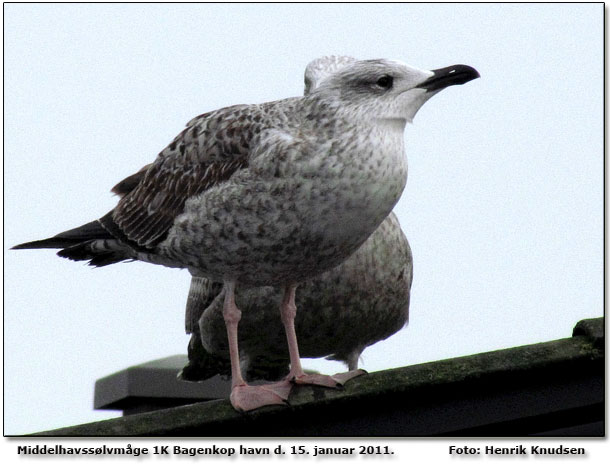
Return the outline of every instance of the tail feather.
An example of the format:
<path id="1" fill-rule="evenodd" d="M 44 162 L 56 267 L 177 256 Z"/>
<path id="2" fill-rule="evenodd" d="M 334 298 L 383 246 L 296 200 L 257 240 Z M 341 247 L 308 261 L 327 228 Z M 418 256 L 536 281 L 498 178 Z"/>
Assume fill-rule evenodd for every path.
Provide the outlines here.
<path id="1" fill-rule="evenodd" d="M 57 252 L 58 256 L 77 261 L 89 261 L 89 265 L 96 267 L 100 267 L 128 260 L 135 259 L 128 248 L 123 247 L 117 240 L 93 240 L 65 248 Z"/>
<path id="2" fill-rule="evenodd" d="M 89 261 L 89 265 L 99 267 L 108 265 L 123 261 L 135 259 L 132 250 L 117 239 L 103 227 L 99 220 L 95 220 L 79 227 L 60 233 L 53 237 L 41 240 L 24 243 L 12 247 L 12 249 L 38 249 L 42 248 L 59 249 L 58 256 L 77 261 Z"/>
<path id="3" fill-rule="evenodd" d="M 189 360 L 187 365 L 179 372 L 178 378 L 182 380 L 195 382 L 205 380 L 216 375 L 230 376 L 231 367 L 229 359 L 222 356 L 211 354 L 205 349 L 201 341 L 201 338 L 198 332 L 194 332 L 191 336 L 188 348 L 188 356 Z"/>
<path id="4" fill-rule="evenodd" d="M 95 220 L 79 227 L 60 233 L 54 237 L 20 244 L 12 247 L 11 249 L 38 249 L 42 248 L 59 249 L 68 248 L 87 241 L 103 239 L 113 239 L 113 236 L 104 229 L 98 220 Z"/>

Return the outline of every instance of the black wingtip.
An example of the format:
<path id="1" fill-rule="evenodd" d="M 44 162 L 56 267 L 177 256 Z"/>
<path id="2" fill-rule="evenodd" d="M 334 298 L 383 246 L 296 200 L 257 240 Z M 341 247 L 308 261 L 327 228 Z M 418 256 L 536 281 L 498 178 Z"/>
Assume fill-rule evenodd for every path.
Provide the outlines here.
<path id="1" fill-rule="evenodd" d="M 66 240 L 53 237 L 51 238 L 29 242 L 24 243 L 13 246 L 10 248 L 11 250 L 32 249 L 53 249 L 64 248 L 74 243 L 66 243 Z"/>
<path id="2" fill-rule="evenodd" d="M 76 228 L 62 232 L 55 236 L 46 239 L 28 242 L 16 245 L 11 248 L 16 250 L 21 249 L 62 249 L 77 245 L 91 240 L 100 239 L 113 239 L 113 236 L 102 226 L 98 220 L 95 220 L 86 224 Z"/>

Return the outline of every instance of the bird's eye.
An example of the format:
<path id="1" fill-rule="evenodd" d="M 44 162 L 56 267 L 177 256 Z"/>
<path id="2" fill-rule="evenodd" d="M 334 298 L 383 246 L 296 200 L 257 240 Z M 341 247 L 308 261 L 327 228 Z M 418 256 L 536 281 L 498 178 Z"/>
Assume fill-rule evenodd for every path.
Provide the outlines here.
<path id="1" fill-rule="evenodd" d="M 376 81 L 376 85 L 384 89 L 389 89 L 392 87 L 393 83 L 393 77 L 388 75 L 385 75 L 381 77 Z"/>

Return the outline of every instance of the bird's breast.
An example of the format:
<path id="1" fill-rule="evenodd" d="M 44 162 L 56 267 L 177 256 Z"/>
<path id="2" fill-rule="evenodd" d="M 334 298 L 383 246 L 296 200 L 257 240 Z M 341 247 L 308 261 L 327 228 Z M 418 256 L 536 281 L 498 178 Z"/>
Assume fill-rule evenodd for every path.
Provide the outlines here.
<path id="1" fill-rule="evenodd" d="M 367 139 L 343 147 L 330 143 L 324 153 L 314 157 L 306 153 L 286 154 L 277 167 L 262 174 L 245 171 L 240 177 L 219 185 L 188 201 L 183 214 L 178 217 L 166 241 L 167 254 L 177 255 L 204 276 L 219 279 L 232 277 L 246 284 L 258 286 L 299 281 L 338 265 L 358 248 L 388 215 L 402 193 L 406 179 L 406 162 L 400 141 L 378 145 Z"/>

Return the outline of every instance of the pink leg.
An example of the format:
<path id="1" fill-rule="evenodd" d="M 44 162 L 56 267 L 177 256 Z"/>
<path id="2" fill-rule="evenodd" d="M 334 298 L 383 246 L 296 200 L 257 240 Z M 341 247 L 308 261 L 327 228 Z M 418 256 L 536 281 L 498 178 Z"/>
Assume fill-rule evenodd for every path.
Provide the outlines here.
<path id="1" fill-rule="evenodd" d="M 246 384 L 241 373 L 238 345 L 238 326 L 241 316 L 241 312 L 236 306 L 234 293 L 235 289 L 235 282 L 225 282 L 225 296 L 223 310 L 223 315 L 227 331 L 231 366 L 232 388 L 230 399 L 234 408 L 239 411 L 249 411 L 263 406 L 277 404 L 284 404 L 290 392 L 281 386 L 276 389 L 272 386 L 253 386 Z"/>
<path id="2" fill-rule="evenodd" d="M 341 382 L 329 376 L 321 374 L 305 374 L 302 369 L 294 324 L 294 320 L 296 315 L 296 308 L 295 299 L 296 285 L 288 285 L 285 290 L 280 309 L 281 313 L 281 318 L 284 325 L 286 334 L 289 351 L 291 369 L 285 380 L 298 384 L 306 384 L 319 385 L 332 388 L 340 386 Z"/>

